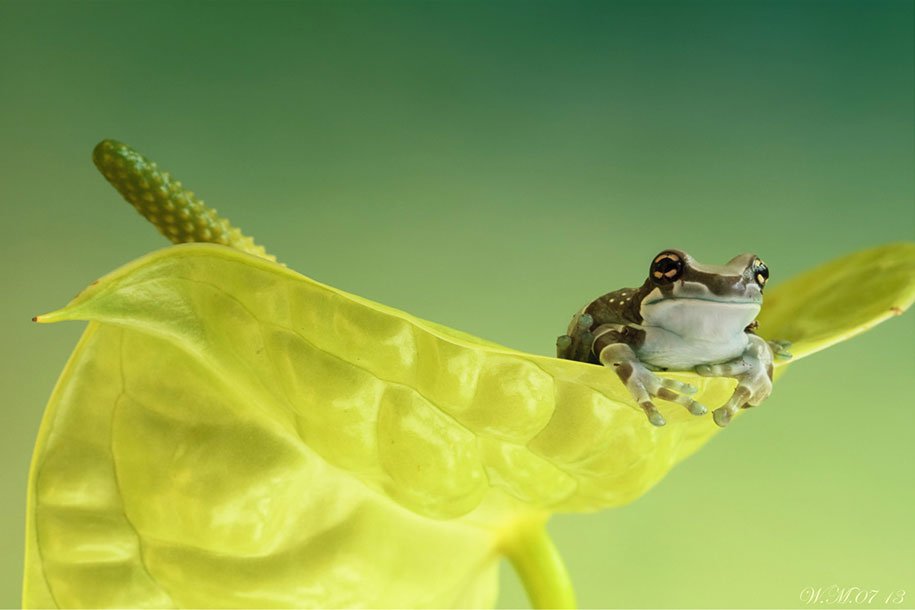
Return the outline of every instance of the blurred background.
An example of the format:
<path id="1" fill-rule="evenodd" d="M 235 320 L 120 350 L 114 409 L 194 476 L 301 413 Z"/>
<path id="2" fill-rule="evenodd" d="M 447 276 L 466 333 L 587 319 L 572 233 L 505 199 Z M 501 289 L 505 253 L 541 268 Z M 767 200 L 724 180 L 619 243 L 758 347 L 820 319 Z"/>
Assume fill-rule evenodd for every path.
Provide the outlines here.
<path id="1" fill-rule="evenodd" d="M 45 403 L 83 325 L 34 326 L 31 316 L 61 306 L 94 279 L 166 242 L 114 193 L 92 166 L 89 152 L 102 137 L 121 139 L 153 158 L 294 269 L 334 286 L 519 349 L 548 355 L 572 313 L 597 294 L 641 283 L 654 253 L 676 246 L 711 264 L 748 250 L 760 253 L 772 270 L 772 284 L 839 255 L 886 242 L 915 238 L 912 2 L 334 2 L 330 3 L 0 2 L 0 295 L 0 384 L 3 388 L 0 527 L 0 606 L 19 605 L 27 464 Z M 764 406 L 747 414 L 640 500 L 624 508 L 588 515 L 558 515 L 550 524 L 585 607 L 802 607 L 805 587 L 858 587 L 908 593 L 899 607 L 915 607 L 915 392 L 915 315 L 911 313 L 793 366 Z M 500 606 L 526 606 L 523 590 L 505 565 Z"/>

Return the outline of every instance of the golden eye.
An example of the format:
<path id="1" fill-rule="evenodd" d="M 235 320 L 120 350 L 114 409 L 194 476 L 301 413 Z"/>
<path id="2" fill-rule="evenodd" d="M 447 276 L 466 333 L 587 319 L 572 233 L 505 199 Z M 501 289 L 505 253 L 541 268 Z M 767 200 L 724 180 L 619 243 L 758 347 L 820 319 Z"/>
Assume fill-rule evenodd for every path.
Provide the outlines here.
<path id="1" fill-rule="evenodd" d="M 680 256 L 674 252 L 663 252 L 653 259 L 650 274 L 656 283 L 668 283 L 673 281 L 682 275 L 683 269 L 683 262 Z"/>
<path id="2" fill-rule="evenodd" d="M 753 270 L 755 274 L 755 278 L 760 287 L 764 287 L 769 277 L 769 271 L 762 259 L 756 258 L 753 264 Z"/>

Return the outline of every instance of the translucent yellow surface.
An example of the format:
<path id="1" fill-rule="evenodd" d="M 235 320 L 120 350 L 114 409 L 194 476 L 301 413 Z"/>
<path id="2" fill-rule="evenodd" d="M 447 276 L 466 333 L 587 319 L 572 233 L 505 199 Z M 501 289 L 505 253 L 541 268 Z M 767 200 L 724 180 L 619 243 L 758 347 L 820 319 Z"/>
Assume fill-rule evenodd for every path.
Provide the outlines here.
<path id="1" fill-rule="evenodd" d="M 167 248 L 130 263 L 89 287 L 65 308 L 38 321 L 87 320 L 91 322 L 48 404 L 31 469 L 24 605 L 29 606 L 259 606 L 487 606 L 495 601 L 495 563 L 519 530 L 555 511 L 589 511 L 630 502 L 720 430 L 709 417 L 694 417 L 678 406 L 660 403 L 668 426 L 651 427 L 614 375 L 602 367 L 516 352 L 325 286 L 271 262 L 216 245 L 198 244 Z M 908 307 L 915 296 L 915 245 L 901 243 L 854 254 L 785 283 L 767 295 L 759 329 L 765 337 L 791 340 L 796 359 L 846 338 Z M 683 374 L 670 375 L 700 387 L 697 400 L 713 408 L 726 400 L 735 382 Z"/>

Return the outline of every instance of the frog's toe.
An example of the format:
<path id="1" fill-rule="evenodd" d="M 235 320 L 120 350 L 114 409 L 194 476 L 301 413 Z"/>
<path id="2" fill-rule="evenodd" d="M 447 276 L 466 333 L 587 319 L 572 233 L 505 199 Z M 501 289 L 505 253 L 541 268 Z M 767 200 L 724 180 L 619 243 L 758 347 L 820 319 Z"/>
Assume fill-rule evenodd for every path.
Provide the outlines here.
<path id="1" fill-rule="evenodd" d="M 591 351 L 591 347 L 593 343 L 593 334 L 589 331 L 585 331 L 579 334 L 577 342 L 575 342 L 576 347 L 570 349 L 571 359 L 587 362 Z"/>
<path id="2" fill-rule="evenodd" d="M 726 377 L 731 377 L 744 374 L 751 370 L 752 366 L 751 362 L 743 358 L 739 358 L 728 362 L 713 364 L 700 365 L 695 367 L 695 372 L 703 376 Z"/>
<path id="3" fill-rule="evenodd" d="M 726 427 L 730 422 L 732 418 L 733 413 L 724 407 L 720 407 L 720 408 L 713 410 L 713 419 L 716 424 L 720 427 Z"/>
<path id="4" fill-rule="evenodd" d="M 643 369 L 637 380 L 641 390 L 646 396 L 639 395 L 635 397 L 644 409 L 644 401 L 654 397 L 673 402 L 685 407 L 694 415 L 705 415 L 708 411 L 705 406 L 679 392 L 690 393 L 696 392 L 696 388 L 688 384 L 658 376 L 651 372 Z M 652 419 L 651 413 L 647 419 Z"/>
<path id="5" fill-rule="evenodd" d="M 590 314 L 584 313 L 578 318 L 577 325 L 580 330 L 586 330 L 591 328 L 593 324 L 593 318 Z"/>
<path id="6" fill-rule="evenodd" d="M 659 382 L 662 386 L 683 394 L 695 394 L 698 390 L 695 386 L 675 380 L 661 377 Z"/>
<path id="7" fill-rule="evenodd" d="M 679 404 L 687 408 L 693 414 L 698 416 L 706 414 L 708 410 L 704 405 L 686 396 L 676 393 L 665 387 L 662 387 L 657 390 L 657 396 L 662 399 Z"/>
<path id="8" fill-rule="evenodd" d="M 689 411 L 693 414 L 698 416 L 705 415 L 708 411 L 707 407 L 704 405 L 695 401 L 691 401 L 693 402 L 687 407 Z"/>
<path id="9" fill-rule="evenodd" d="M 786 350 L 792 345 L 792 341 L 782 340 L 771 340 L 767 342 L 772 351 L 775 358 L 785 360 L 793 358 L 793 355 Z"/>
<path id="10" fill-rule="evenodd" d="M 739 383 L 731 397 L 724 405 L 713 412 L 713 418 L 716 424 L 722 427 L 727 426 L 739 408 L 743 407 L 753 396 L 754 392 L 745 384 Z"/>
<path id="11" fill-rule="evenodd" d="M 666 420 L 651 401 L 645 401 L 640 404 L 650 423 L 657 427 L 661 427 L 666 424 Z"/>
<path id="12" fill-rule="evenodd" d="M 767 399 L 771 392 L 771 385 L 768 387 L 759 387 L 741 408 L 745 409 L 757 406 L 759 405 Z"/>
<path id="13" fill-rule="evenodd" d="M 557 352 L 557 358 L 566 358 L 568 354 L 572 344 L 572 338 L 568 335 L 562 335 L 557 338 L 556 344 Z"/>
<path id="14" fill-rule="evenodd" d="M 627 387 L 635 400 L 643 410 L 650 422 L 654 425 L 659 427 L 665 425 L 666 421 L 650 398 L 657 393 L 652 391 L 656 383 L 654 375 L 647 371 L 643 370 L 639 372 L 635 372 L 629 379 L 627 383 Z"/>

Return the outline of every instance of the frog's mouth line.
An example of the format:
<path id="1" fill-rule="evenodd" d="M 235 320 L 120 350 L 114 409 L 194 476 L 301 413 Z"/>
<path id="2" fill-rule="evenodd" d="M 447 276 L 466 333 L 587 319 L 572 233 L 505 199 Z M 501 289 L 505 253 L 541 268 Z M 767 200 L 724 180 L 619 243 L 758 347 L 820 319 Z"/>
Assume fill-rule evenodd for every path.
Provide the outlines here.
<path id="1" fill-rule="evenodd" d="M 721 300 L 698 297 L 669 297 L 667 298 L 654 299 L 643 304 L 643 307 L 651 306 L 659 303 L 663 303 L 675 301 L 697 301 L 705 303 L 709 303 L 726 306 L 740 306 L 744 305 L 761 306 L 763 301 L 754 301 L 750 300 L 742 301 L 735 301 Z"/>

